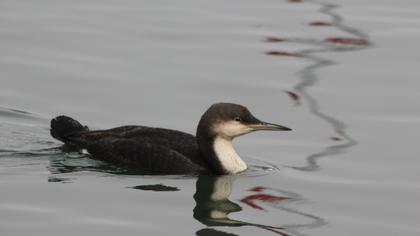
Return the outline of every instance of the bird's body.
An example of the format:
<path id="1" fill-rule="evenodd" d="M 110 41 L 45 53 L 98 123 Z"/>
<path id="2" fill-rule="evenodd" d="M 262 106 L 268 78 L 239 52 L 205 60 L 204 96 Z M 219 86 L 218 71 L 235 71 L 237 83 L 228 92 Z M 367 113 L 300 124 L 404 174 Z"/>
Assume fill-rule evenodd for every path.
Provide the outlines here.
<path id="1" fill-rule="evenodd" d="M 174 130 L 141 126 L 124 126 L 106 130 L 92 131 L 87 130 L 73 133 L 65 138 L 64 142 L 80 150 L 86 150 L 94 159 L 98 159 L 119 165 L 123 165 L 135 169 L 145 170 L 155 172 L 160 172 L 168 174 L 175 174 L 195 172 L 204 173 L 207 171 L 203 167 L 206 165 L 200 155 L 196 140 L 193 135 Z M 61 119 L 65 117 L 57 117 Z"/>
<path id="2" fill-rule="evenodd" d="M 212 106 L 202 117 L 197 129 L 197 136 L 179 131 L 169 129 L 140 126 L 124 126 L 106 130 L 91 131 L 72 118 L 65 116 L 58 116 L 51 121 L 51 136 L 78 150 L 87 150 L 91 157 L 118 165 L 123 165 L 131 168 L 165 174 L 199 173 L 214 174 L 231 174 L 240 172 L 246 169 L 246 165 L 233 148 L 232 139 L 237 136 L 254 131 L 245 124 L 257 125 L 279 130 L 287 130 L 288 128 L 261 122 L 251 115 L 246 108 L 236 104 L 220 103 Z"/>

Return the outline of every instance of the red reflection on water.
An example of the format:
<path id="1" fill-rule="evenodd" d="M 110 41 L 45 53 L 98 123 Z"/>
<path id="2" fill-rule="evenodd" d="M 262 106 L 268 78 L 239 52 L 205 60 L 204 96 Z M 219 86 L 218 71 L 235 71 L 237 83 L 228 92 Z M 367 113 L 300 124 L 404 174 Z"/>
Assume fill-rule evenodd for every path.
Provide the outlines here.
<path id="1" fill-rule="evenodd" d="M 300 103 L 300 96 L 297 94 L 291 91 L 285 90 L 283 91 L 288 94 L 290 98 L 294 101 L 296 105 L 299 105 Z"/>
<path id="2" fill-rule="evenodd" d="M 255 201 L 272 202 L 278 202 L 286 199 L 290 199 L 287 197 L 279 196 L 275 196 L 268 194 L 253 194 L 255 195 L 250 195 L 240 200 L 242 202 L 255 209 L 262 210 L 264 210 L 265 209 L 255 203 Z"/>
<path id="3" fill-rule="evenodd" d="M 369 42 L 368 41 L 364 39 L 354 38 L 336 37 L 331 37 L 324 40 L 327 42 L 338 44 L 351 45 L 365 46 L 369 44 Z"/>
<path id="4" fill-rule="evenodd" d="M 261 192 L 265 190 L 266 188 L 262 186 L 257 186 L 255 187 L 250 189 L 247 191 Z"/>
<path id="5" fill-rule="evenodd" d="M 297 57 L 301 57 L 303 56 L 297 53 L 293 53 L 284 51 L 270 51 L 266 52 L 267 55 L 278 56 L 284 56 Z"/>
<path id="6" fill-rule="evenodd" d="M 267 37 L 265 40 L 265 42 L 275 43 L 278 42 L 283 42 L 287 40 L 283 38 L 273 37 Z"/>
<path id="7" fill-rule="evenodd" d="M 334 24 L 330 22 L 316 21 L 312 21 L 314 22 L 310 22 L 309 25 L 312 26 L 333 26 Z"/>
<path id="8" fill-rule="evenodd" d="M 275 203 L 279 202 L 283 200 L 290 199 L 289 197 L 270 195 L 272 194 L 256 193 L 258 194 L 249 195 L 239 201 L 255 209 L 261 210 L 265 210 L 264 208 L 258 205 L 257 205 L 256 201 Z M 280 231 L 285 229 L 281 228 L 278 228 L 269 226 L 259 225 L 254 225 L 257 227 L 274 233 L 283 236 L 290 236 L 290 234 Z M 261 186 L 256 186 L 252 188 L 247 191 L 258 192 L 262 192 L 268 188 Z"/>
<path id="9" fill-rule="evenodd" d="M 330 139 L 334 141 L 341 141 L 342 139 L 338 137 L 331 137 Z"/>

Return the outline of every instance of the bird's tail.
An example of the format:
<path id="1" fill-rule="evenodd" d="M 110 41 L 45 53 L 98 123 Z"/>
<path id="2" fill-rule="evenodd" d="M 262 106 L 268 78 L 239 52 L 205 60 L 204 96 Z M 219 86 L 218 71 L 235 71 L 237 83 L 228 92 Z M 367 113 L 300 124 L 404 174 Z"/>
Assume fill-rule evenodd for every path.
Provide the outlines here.
<path id="1" fill-rule="evenodd" d="M 72 118 L 65 116 L 61 115 L 63 116 L 58 116 L 51 120 L 50 132 L 51 134 L 54 138 L 63 142 L 66 142 L 69 135 L 85 131 L 89 131 L 88 127 L 81 124 L 77 121 Z"/>

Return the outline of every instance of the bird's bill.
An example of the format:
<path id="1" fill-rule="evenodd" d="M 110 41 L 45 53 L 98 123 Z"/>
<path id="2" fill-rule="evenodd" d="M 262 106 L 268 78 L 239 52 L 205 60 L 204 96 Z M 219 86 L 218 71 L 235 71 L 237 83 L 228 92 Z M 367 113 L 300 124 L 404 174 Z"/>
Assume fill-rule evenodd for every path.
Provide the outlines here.
<path id="1" fill-rule="evenodd" d="M 250 127 L 256 131 L 262 130 L 273 131 L 289 131 L 293 130 L 289 128 L 281 125 L 264 122 L 261 122 L 261 123 L 249 125 L 249 127 Z"/>

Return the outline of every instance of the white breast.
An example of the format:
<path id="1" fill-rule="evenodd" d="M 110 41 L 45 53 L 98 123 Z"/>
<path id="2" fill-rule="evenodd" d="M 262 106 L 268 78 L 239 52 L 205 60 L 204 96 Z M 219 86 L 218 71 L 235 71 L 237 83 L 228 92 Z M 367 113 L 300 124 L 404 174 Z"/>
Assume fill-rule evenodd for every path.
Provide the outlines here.
<path id="1" fill-rule="evenodd" d="M 215 153 L 221 164 L 224 169 L 228 171 L 228 173 L 233 174 L 234 174 L 238 173 L 247 169 L 247 165 L 246 164 L 240 157 L 236 152 L 233 147 L 232 142 L 231 140 L 219 137 L 217 137 L 214 142 L 213 146 Z"/>

